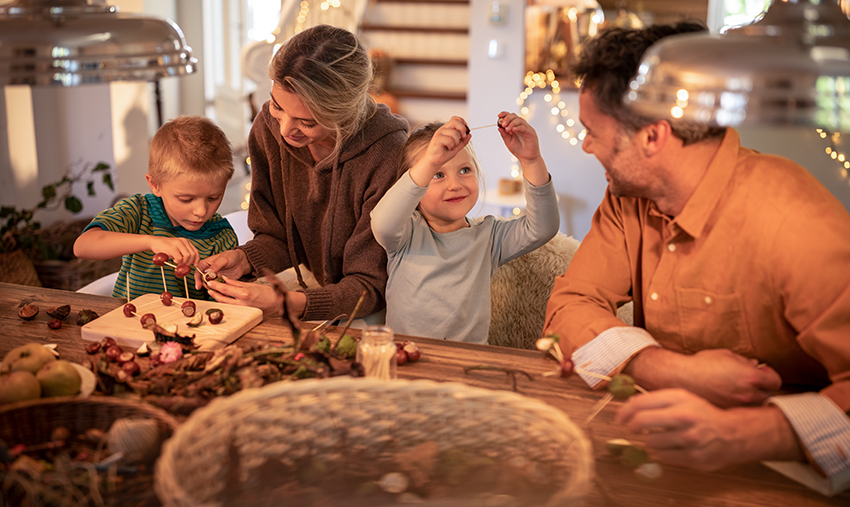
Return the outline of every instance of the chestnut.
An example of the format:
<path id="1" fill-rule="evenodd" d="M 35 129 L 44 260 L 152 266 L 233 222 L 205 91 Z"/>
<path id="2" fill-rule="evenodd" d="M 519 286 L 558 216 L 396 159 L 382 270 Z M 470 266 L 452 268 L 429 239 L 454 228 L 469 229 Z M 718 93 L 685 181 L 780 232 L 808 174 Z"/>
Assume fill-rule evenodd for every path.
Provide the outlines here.
<path id="1" fill-rule="evenodd" d="M 152 259 L 153 264 L 157 266 L 163 266 L 170 258 L 167 254 L 163 252 L 159 252 L 154 255 Z"/>
<path id="2" fill-rule="evenodd" d="M 171 306 L 173 298 L 173 294 L 168 291 L 166 291 L 161 294 L 161 300 L 163 305 L 166 306 Z"/>
<path id="3" fill-rule="evenodd" d="M 207 309 L 208 318 L 211 324 L 215 325 L 220 323 L 223 319 L 224 313 L 219 309 L 215 308 Z"/>
<path id="4" fill-rule="evenodd" d="M 563 361 L 561 362 L 559 367 L 560 371 L 560 376 L 565 378 L 570 376 L 574 371 L 574 364 L 570 357 L 564 357 Z"/>
<path id="5" fill-rule="evenodd" d="M 156 323 L 156 318 L 154 314 L 152 313 L 146 313 L 140 318 L 140 322 L 142 326 L 142 327 L 146 327 L 147 325 Z"/>
<path id="6" fill-rule="evenodd" d="M 104 349 L 106 349 L 111 346 L 116 345 L 117 345 L 117 343 L 115 339 L 111 337 L 105 337 L 102 341 L 102 345 Z"/>
<path id="7" fill-rule="evenodd" d="M 105 355 L 107 360 L 111 362 L 116 362 L 120 356 L 124 352 L 120 347 L 116 345 L 112 345 L 105 350 Z"/>
<path id="8" fill-rule="evenodd" d="M 117 361 L 119 365 L 122 365 L 135 359 L 135 354 L 132 352 L 126 351 L 128 352 L 123 352 L 118 356 Z"/>
<path id="9" fill-rule="evenodd" d="M 131 376 L 135 376 L 139 374 L 140 370 L 140 367 L 138 363 L 132 360 L 122 364 L 121 370 L 127 373 Z"/>
<path id="10" fill-rule="evenodd" d="M 19 310 L 18 315 L 21 319 L 26 320 L 31 320 L 36 317 L 39 312 L 39 307 L 36 305 L 31 303 L 26 305 L 25 305 Z"/>
<path id="11" fill-rule="evenodd" d="M 133 317 L 136 311 L 136 309 L 135 305 L 131 303 L 128 303 L 124 305 L 123 310 L 123 314 L 127 317 Z"/>
<path id="12" fill-rule="evenodd" d="M 196 306 L 195 302 L 190 300 L 186 300 L 181 304 L 182 313 L 187 317 L 191 317 L 195 315 L 196 310 Z"/>
<path id="13" fill-rule="evenodd" d="M 62 323 L 60 319 L 56 318 L 54 318 L 49 321 L 48 321 L 47 325 L 52 329 L 58 329 L 62 327 Z"/>
<path id="14" fill-rule="evenodd" d="M 397 365 L 402 365 L 408 362 L 409 359 L 408 354 L 403 348 L 399 348 L 397 351 Z"/>
<path id="15" fill-rule="evenodd" d="M 88 344 L 87 344 L 85 349 L 88 354 L 96 354 L 101 348 L 101 344 L 98 342 L 92 342 Z"/>
<path id="16" fill-rule="evenodd" d="M 421 353 L 417 345 L 413 342 L 406 342 L 403 347 L 403 350 L 408 353 L 408 358 L 409 362 L 414 362 L 420 359 Z"/>
<path id="17" fill-rule="evenodd" d="M 190 272 L 191 268 L 191 267 L 185 264 L 179 264 L 175 269 L 175 276 L 179 278 L 183 278 L 184 277 Z"/>

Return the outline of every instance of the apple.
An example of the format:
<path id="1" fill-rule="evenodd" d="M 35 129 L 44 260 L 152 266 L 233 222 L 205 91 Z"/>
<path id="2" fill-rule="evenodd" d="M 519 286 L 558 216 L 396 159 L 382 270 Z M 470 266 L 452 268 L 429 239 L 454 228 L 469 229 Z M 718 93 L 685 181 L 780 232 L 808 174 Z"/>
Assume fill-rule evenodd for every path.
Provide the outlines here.
<path id="1" fill-rule="evenodd" d="M 46 363 L 55 361 L 56 358 L 52 352 L 38 343 L 32 342 L 11 350 L 4 358 L 0 369 L 0 373 L 21 370 L 26 370 L 35 375 Z"/>
<path id="2" fill-rule="evenodd" d="M 41 385 L 41 389 L 43 396 L 68 396 L 77 394 L 80 390 L 81 382 L 81 378 L 78 372 L 71 362 L 63 360 L 58 360 L 49 363 L 40 369 L 36 375 L 37 380 Z"/>
<path id="3" fill-rule="evenodd" d="M 11 403 L 33 399 L 38 399 L 41 395 L 41 387 L 35 375 L 28 371 L 24 370 L 17 370 L 7 374 L 0 375 L 0 405 L 7 403 Z"/>

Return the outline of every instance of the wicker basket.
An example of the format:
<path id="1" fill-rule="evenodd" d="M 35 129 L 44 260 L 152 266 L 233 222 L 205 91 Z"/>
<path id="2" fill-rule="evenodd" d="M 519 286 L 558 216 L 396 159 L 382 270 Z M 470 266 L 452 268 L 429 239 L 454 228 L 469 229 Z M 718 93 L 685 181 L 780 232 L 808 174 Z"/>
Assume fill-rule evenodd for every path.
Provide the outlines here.
<path id="1" fill-rule="evenodd" d="M 578 505 L 593 477 L 592 446 L 578 427 L 563 413 L 542 402 L 510 392 L 479 389 L 456 383 L 438 383 L 424 380 L 383 382 L 376 379 L 335 378 L 275 383 L 262 388 L 246 390 L 224 399 L 218 399 L 193 413 L 165 445 L 155 468 L 155 491 L 165 506 L 223 506 L 234 489 L 240 491 L 275 486 L 257 482 L 270 463 L 319 458 L 328 462 L 339 461 L 373 463 L 379 456 L 398 455 L 420 444 L 435 442 L 440 451 L 453 450 L 505 463 L 518 459 L 552 474 L 553 493 L 536 506 Z M 475 501 L 443 498 L 430 505 L 475 505 Z M 291 504 L 275 494 L 279 505 Z M 246 498 L 239 505 L 252 505 Z"/>
<path id="2" fill-rule="evenodd" d="M 59 426 L 67 427 L 72 434 L 79 433 L 91 428 L 108 430 L 114 421 L 123 418 L 142 418 L 156 420 L 162 439 L 168 438 L 175 432 L 180 423 L 165 411 L 146 404 L 115 398 L 91 397 L 82 399 L 75 397 L 58 397 L 16 403 L 0 407 L 0 438 L 9 445 L 16 444 L 32 445 L 49 441 L 53 429 Z M 119 497 L 116 503 L 124 505 L 145 505 L 156 504 L 156 499 L 150 492 L 153 475 L 149 474 L 147 480 L 134 485 L 133 501 L 128 503 L 121 495 L 126 492 L 120 489 L 115 493 Z"/>
<path id="3" fill-rule="evenodd" d="M 0 253 L 0 282 L 39 287 L 42 285 L 32 261 L 22 250 L 16 250 L 11 252 L 4 252 Z"/>
<path id="4" fill-rule="evenodd" d="M 59 260 L 35 261 L 34 265 L 41 283 L 45 287 L 64 290 L 75 291 L 91 282 L 111 273 L 117 272 L 121 267 L 122 257 L 105 260 L 95 260 L 75 258 L 67 261 Z"/>

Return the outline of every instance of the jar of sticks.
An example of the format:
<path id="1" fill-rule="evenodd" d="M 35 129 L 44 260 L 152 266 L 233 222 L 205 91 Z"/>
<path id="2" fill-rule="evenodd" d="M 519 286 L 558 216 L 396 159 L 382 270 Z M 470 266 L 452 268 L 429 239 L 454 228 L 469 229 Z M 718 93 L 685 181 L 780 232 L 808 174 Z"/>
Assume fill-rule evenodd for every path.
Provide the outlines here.
<path id="1" fill-rule="evenodd" d="M 356 359 L 364 368 L 365 376 L 383 380 L 397 379 L 397 348 L 394 342 L 394 334 L 391 328 L 381 325 L 371 325 L 364 330 L 358 346 Z"/>

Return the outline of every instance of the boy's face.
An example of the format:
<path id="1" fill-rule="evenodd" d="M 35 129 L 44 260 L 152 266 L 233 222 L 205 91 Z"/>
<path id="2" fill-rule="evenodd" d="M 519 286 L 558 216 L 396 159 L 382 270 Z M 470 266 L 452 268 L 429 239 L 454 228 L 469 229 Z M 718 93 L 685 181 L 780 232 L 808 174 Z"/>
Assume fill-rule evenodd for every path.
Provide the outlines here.
<path id="1" fill-rule="evenodd" d="M 468 150 L 463 149 L 453 158 L 444 164 L 429 184 L 428 190 L 420 201 L 419 208 L 433 230 L 439 233 L 446 232 L 451 232 L 467 226 L 465 218 L 476 203 L 479 195 L 478 176 Z"/>
<path id="2" fill-rule="evenodd" d="M 154 194 L 162 199 L 165 210 L 174 226 L 181 226 L 190 231 L 196 231 L 201 228 L 206 221 L 210 219 L 220 206 L 225 191 L 226 181 L 217 181 L 185 175 L 179 175 L 163 181 L 159 184 L 154 183 L 148 173 L 146 178 L 150 187 Z"/>

